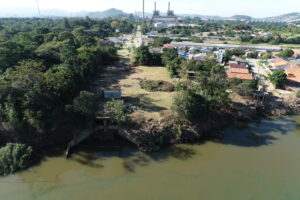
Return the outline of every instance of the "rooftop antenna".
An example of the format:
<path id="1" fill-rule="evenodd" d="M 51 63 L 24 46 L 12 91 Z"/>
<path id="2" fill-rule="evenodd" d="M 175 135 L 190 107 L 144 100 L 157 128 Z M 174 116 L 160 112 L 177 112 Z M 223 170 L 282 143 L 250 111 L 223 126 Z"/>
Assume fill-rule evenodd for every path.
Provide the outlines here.
<path id="1" fill-rule="evenodd" d="M 39 5 L 39 1 L 37 0 L 36 0 L 37 6 L 39 17 L 41 17 L 40 9 Z"/>

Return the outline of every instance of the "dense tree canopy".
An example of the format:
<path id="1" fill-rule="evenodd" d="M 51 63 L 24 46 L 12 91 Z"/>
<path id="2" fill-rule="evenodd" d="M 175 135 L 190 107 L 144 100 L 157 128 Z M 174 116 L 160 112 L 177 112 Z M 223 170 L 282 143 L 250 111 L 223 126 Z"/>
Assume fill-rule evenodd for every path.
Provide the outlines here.
<path id="1" fill-rule="evenodd" d="M 12 130 L 22 136 L 29 132 L 49 132 L 56 129 L 63 122 L 65 126 L 75 124 L 74 117 L 79 116 L 89 117 L 94 116 L 97 109 L 95 98 L 92 94 L 82 91 L 86 89 L 90 80 L 94 75 L 96 71 L 100 71 L 103 66 L 113 61 L 116 56 L 116 48 L 104 45 L 101 41 L 104 37 L 117 34 L 112 26 L 113 19 L 97 20 L 87 18 L 83 19 L 1 19 L 0 43 L 0 127 Z M 126 22 L 119 20 L 118 25 L 119 31 L 129 32 L 133 30 L 133 26 L 130 21 Z"/>

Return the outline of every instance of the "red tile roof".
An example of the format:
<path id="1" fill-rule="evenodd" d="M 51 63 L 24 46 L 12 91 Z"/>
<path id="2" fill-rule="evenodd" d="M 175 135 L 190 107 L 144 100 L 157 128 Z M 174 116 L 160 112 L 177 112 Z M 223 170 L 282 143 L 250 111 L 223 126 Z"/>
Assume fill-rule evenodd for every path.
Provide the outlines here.
<path id="1" fill-rule="evenodd" d="M 233 63 L 229 64 L 230 65 L 225 67 L 225 68 L 230 70 L 228 71 L 231 73 L 237 73 L 248 74 L 249 72 L 248 67 L 247 69 L 246 65 L 242 64 L 238 64 Z"/>
<path id="2" fill-rule="evenodd" d="M 268 59 L 269 62 L 276 63 L 287 62 L 283 59 L 279 58 L 271 58 L 273 59 Z"/>
<path id="3" fill-rule="evenodd" d="M 237 64 L 231 63 L 228 67 L 224 67 L 229 69 L 229 73 L 227 74 L 227 78 L 236 78 L 244 80 L 252 80 L 253 78 L 251 73 L 250 75 L 248 68 L 247 69 L 246 65 L 242 64 Z"/>
<path id="4" fill-rule="evenodd" d="M 242 64 L 238 64 L 233 63 L 229 64 L 230 68 L 240 68 L 247 69 L 246 65 Z"/>
<path id="5" fill-rule="evenodd" d="M 298 68 L 288 68 L 286 69 L 287 79 L 290 81 L 296 82 L 300 83 L 300 69 Z"/>
<path id="6" fill-rule="evenodd" d="M 228 75 L 227 73 L 227 78 L 236 78 L 244 80 L 253 80 L 253 78 L 251 74 L 249 73 L 245 74 L 247 73 L 229 73 Z"/>
<path id="7" fill-rule="evenodd" d="M 176 47 L 172 44 L 166 44 L 162 47 L 167 48 L 174 48 Z"/>

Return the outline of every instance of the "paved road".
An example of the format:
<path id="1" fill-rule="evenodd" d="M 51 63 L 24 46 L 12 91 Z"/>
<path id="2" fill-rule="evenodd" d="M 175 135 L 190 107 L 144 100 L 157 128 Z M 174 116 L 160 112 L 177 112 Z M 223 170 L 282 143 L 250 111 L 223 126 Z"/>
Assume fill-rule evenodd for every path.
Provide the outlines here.
<path id="1" fill-rule="evenodd" d="M 262 88 L 265 90 L 263 91 L 271 91 L 275 90 L 275 89 L 271 82 L 265 79 L 264 76 L 267 76 L 271 71 L 266 66 L 259 64 L 259 61 L 261 60 L 255 59 L 248 59 L 246 60 L 250 61 L 250 65 L 254 66 L 252 68 L 255 78 L 256 77 L 258 81 L 259 79 L 259 85 L 260 83 L 259 89 Z"/>
<path id="2" fill-rule="evenodd" d="M 134 42 L 135 47 L 140 47 L 142 45 L 143 41 L 142 37 L 143 37 L 141 30 L 141 27 L 139 26 L 138 25 L 137 30 Z"/>

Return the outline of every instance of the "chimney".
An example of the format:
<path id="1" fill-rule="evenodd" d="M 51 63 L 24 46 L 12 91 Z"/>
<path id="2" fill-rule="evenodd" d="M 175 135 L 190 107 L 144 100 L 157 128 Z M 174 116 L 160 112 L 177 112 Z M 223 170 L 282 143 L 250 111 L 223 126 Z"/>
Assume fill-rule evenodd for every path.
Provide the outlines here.
<path id="1" fill-rule="evenodd" d="M 170 11 L 170 1 L 168 4 L 168 11 Z"/>
<path id="2" fill-rule="evenodd" d="M 145 18 L 145 4 L 144 0 L 143 1 L 143 21 Z"/>
<path id="3" fill-rule="evenodd" d="M 154 11 L 156 11 L 156 2 L 154 2 Z"/>

